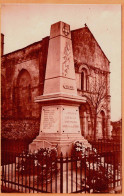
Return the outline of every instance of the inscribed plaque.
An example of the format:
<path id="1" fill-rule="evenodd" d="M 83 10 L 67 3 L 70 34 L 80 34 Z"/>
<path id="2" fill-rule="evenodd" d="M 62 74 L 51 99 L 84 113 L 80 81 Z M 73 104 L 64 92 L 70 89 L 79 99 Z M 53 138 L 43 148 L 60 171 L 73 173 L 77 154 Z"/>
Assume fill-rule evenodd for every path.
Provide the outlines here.
<path id="1" fill-rule="evenodd" d="M 43 107 L 42 112 L 42 129 L 41 131 L 48 133 L 48 132 L 51 133 L 57 133 L 59 128 L 59 118 L 58 120 L 59 114 L 59 108 L 57 107 L 52 107 L 54 106 L 49 107 L 45 106 L 47 107 Z"/>
<path id="2" fill-rule="evenodd" d="M 79 113 L 78 108 L 74 107 L 64 107 L 62 113 L 63 111 L 62 118 L 62 132 L 65 133 L 79 133 L 80 131 L 80 126 L 79 117 Z"/>

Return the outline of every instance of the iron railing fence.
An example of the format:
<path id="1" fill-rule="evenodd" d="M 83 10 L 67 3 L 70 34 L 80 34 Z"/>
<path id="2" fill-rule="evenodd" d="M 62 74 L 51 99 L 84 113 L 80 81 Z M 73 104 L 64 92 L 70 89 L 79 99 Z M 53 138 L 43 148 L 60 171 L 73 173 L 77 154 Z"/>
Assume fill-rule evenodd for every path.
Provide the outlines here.
<path id="1" fill-rule="evenodd" d="M 28 140 L 8 140 L 2 139 L 1 142 L 1 164 L 3 165 L 11 163 L 16 159 L 16 155 L 17 156 L 24 151 L 28 151 L 29 144 L 32 142 Z M 101 139 L 103 140 L 94 141 L 90 141 L 91 145 L 92 145 L 92 149 L 96 148 L 98 153 L 108 152 L 119 151 L 121 152 L 122 147 L 121 143 L 113 141 L 114 140 L 105 140 Z M 12 159 L 13 156 L 13 161 Z M 7 156 L 7 160 L 6 158 Z M 121 159 L 121 156 L 120 157 Z"/>
<path id="2" fill-rule="evenodd" d="M 29 193 L 94 193 L 98 193 L 109 192 L 119 186 L 121 187 L 121 178 L 122 180 L 121 173 L 122 173 L 121 168 L 121 160 L 118 155 L 122 152 L 117 150 L 116 151 L 104 152 L 100 153 L 96 153 L 92 150 L 86 151 L 81 156 L 75 155 L 63 157 L 62 152 L 60 157 L 49 157 L 49 155 L 44 155 L 44 157 L 36 157 L 32 154 L 27 153 L 23 153 L 17 156 L 16 159 L 13 159 L 13 153 L 10 155 L 9 160 L 11 156 L 12 161 L 8 165 L 8 160 L 6 164 L 2 165 L 1 179 L 2 183 L 2 187 L 12 189 L 14 193 L 14 191 Z"/>
<path id="3" fill-rule="evenodd" d="M 102 140 L 94 141 L 90 141 L 90 144 L 93 146 L 91 147 L 97 149 L 98 153 L 106 152 L 121 151 L 122 147 L 122 144 L 121 143 L 114 140 L 100 139 Z"/>

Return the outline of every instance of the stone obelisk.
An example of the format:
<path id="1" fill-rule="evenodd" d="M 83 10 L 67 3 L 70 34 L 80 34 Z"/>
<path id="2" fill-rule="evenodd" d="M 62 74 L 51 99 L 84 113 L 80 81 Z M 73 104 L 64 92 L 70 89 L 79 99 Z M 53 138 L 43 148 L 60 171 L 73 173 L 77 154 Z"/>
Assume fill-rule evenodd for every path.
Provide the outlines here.
<path id="1" fill-rule="evenodd" d="M 41 119 L 39 135 L 36 138 L 29 146 L 29 150 L 33 151 L 40 148 L 57 146 L 58 153 L 62 152 L 64 154 L 71 151 L 72 145 L 75 141 L 82 141 L 85 146 L 91 146 L 88 142 L 81 134 L 79 114 L 79 108 L 80 104 L 86 102 L 85 98 L 77 95 L 77 89 L 76 85 L 74 64 L 73 57 L 71 36 L 70 27 L 69 25 L 65 23 L 60 21 L 52 25 L 51 28 L 47 62 L 44 88 L 44 92 L 42 96 L 37 97 L 35 101 L 42 103 Z"/>

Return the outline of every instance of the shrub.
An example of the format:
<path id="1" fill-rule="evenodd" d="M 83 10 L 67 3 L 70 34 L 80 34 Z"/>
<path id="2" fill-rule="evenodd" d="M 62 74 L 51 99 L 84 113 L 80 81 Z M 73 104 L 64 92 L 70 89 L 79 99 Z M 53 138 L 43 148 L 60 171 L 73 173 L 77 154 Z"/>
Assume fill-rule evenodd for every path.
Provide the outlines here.
<path id="1" fill-rule="evenodd" d="M 46 148 L 41 148 L 40 150 L 36 151 L 33 153 L 25 153 L 24 151 L 22 155 L 20 155 L 18 167 L 18 172 L 19 170 L 20 174 L 27 175 L 37 175 L 37 180 L 38 182 L 43 181 L 43 182 L 50 181 L 51 175 L 52 173 L 52 177 L 57 171 L 56 164 L 57 153 L 57 149 L 55 148 L 50 148 L 52 149 Z"/>
<path id="2" fill-rule="evenodd" d="M 82 190 L 88 192 L 92 191 L 98 193 L 102 193 L 108 191 L 110 183 L 112 183 L 113 177 L 112 173 L 111 168 L 108 167 L 108 163 L 105 163 L 105 159 L 101 158 L 96 149 L 88 148 L 84 147 L 82 143 L 78 141 L 74 144 L 74 147 L 72 151 L 73 155 L 82 159 L 82 167 L 84 168 L 85 172 L 85 178 L 83 178 L 82 183 Z"/>

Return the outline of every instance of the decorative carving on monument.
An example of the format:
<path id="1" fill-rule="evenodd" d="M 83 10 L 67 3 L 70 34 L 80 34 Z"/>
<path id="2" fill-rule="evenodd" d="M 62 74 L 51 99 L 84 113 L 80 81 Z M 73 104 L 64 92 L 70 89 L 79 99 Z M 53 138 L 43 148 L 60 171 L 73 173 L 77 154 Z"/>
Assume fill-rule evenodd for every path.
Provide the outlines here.
<path id="1" fill-rule="evenodd" d="M 70 32 L 70 26 L 65 24 L 64 25 L 62 30 L 65 36 L 68 36 Z"/>
<path id="2" fill-rule="evenodd" d="M 64 60 L 62 66 L 63 64 L 63 76 L 67 76 L 68 74 L 70 61 L 71 55 L 71 47 L 69 42 L 66 42 L 66 44 L 64 50 L 64 54 L 63 58 Z"/>

